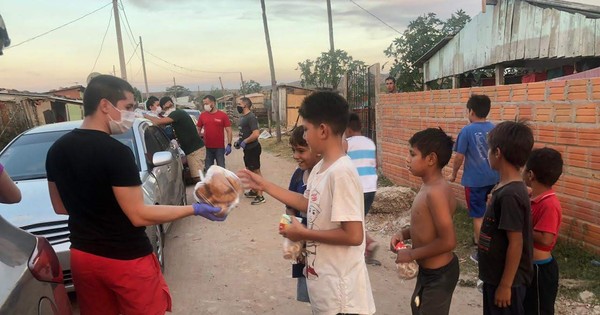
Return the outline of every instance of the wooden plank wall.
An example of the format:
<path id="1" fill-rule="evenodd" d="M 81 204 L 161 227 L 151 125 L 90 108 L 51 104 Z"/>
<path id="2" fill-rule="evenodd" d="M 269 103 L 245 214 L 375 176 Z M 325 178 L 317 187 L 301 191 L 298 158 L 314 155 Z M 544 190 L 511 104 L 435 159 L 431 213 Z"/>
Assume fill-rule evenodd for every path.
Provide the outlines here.
<path id="1" fill-rule="evenodd" d="M 451 40 L 424 64 L 425 77 L 430 81 L 505 62 L 527 59 L 560 58 L 568 58 L 586 56 L 600 56 L 600 19 L 587 18 L 583 15 L 550 8 L 542 8 L 521 0 L 500 0 L 497 5 L 488 5 L 485 13 L 481 13 L 476 16 Z"/>

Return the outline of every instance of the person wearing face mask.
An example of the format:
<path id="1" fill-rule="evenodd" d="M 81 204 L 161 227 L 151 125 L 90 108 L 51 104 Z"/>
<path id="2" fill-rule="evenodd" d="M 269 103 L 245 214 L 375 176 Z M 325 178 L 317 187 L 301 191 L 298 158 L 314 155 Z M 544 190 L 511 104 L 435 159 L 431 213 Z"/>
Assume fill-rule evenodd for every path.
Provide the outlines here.
<path id="1" fill-rule="evenodd" d="M 150 120 L 154 125 L 170 125 L 172 126 L 178 142 L 181 148 L 186 155 L 187 160 L 192 176 L 192 180 L 196 182 L 200 180 L 199 171 L 204 170 L 204 155 L 203 151 L 204 143 L 198 133 L 193 121 L 187 112 L 181 109 L 176 109 L 171 97 L 166 96 L 160 99 L 160 104 L 165 112 L 163 117 L 155 117 L 145 114 L 144 117 Z"/>
<path id="2" fill-rule="evenodd" d="M 207 95 L 202 99 L 204 110 L 199 117 L 196 125 L 199 135 L 204 127 L 204 140 L 206 149 L 205 168 L 205 173 L 208 169 L 208 168 L 216 162 L 217 166 L 225 167 L 225 156 L 231 153 L 232 136 L 231 123 L 227 114 L 221 111 L 216 108 L 216 100 L 214 96 L 210 95 Z M 224 131 L 226 132 L 227 138 L 227 145 L 224 144 Z"/>
<path id="3" fill-rule="evenodd" d="M 260 156 L 262 151 L 261 146 L 258 140 L 260 133 L 258 126 L 258 121 L 254 113 L 251 112 L 252 101 L 248 97 L 243 97 L 238 100 L 237 106 L 237 110 L 241 115 L 239 122 L 240 136 L 238 140 L 234 143 L 234 147 L 238 149 L 242 148 L 244 153 L 244 163 L 247 169 L 259 175 L 261 174 L 260 169 Z M 250 190 L 244 194 L 246 197 L 255 199 L 250 204 L 255 205 L 265 203 L 265 199 L 261 191 Z"/>
<path id="4" fill-rule="evenodd" d="M 100 75 L 90 81 L 84 93 L 83 101 L 84 117 L 82 125 L 58 139 L 48 151 L 46 162 L 47 179 L 51 203 L 56 213 L 69 215 L 71 270 L 81 314 L 163 314 L 171 309 L 171 298 L 157 259 L 145 231 L 145 226 L 169 222 L 192 215 L 198 215 L 214 221 L 224 220 L 214 215 L 221 210 L 204 203 L 183 206 L 147 205 L 144 201 L 138 167 L 131 149 L 110 135 L 129 131 L 136 116 L 132 111 L 135 103 L 132 86 L 122 79 L 108 75 Z"/>
<path id="5" fill-rule="evenodd" d="M 159 103 L 159 99 L 158 98 L 154 96 L 150 96 L 147 100 L 146 102 L 146 106 L 147 110 L 151 112 L 153 115 L 158 116 L 162 111 L 162 109 Z"/>

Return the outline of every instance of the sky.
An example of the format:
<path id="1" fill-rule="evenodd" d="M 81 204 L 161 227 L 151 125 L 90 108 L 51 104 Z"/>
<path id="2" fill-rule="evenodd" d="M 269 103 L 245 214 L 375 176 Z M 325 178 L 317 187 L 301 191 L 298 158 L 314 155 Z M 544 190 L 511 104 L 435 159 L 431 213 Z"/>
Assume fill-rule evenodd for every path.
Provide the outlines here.
<path id="1" fill-rule="evenodd" d="M 240 85 L 240 71 L 244 80 L 254 80 L 263 85 L 271 85 L 270 71 L 263 26 L 260 0 L 120 0 L 124 9 L 121 13 L 121 26 L 128 81 L 145 93 L 140 50 L 136 48 L 141 35 L 144 51 L 149 91 L 162 91 L 175 83 L 186 87 L 193 91 L 220 88 L 219 76 L 225 89 L 237 89 Z M 113 10 L 110 0 L 0 0 L 0 11 L 11 39 L 11 44 L 0 58 L 0 88 L 5 88 L 41 92 L 80 84 L 85 86 L 88 75 L 93 72 L 112 74 L 114 68 L 120 77 L 120 69 Z M 335 48 L 347 51 L 352 57 L 368 64 L 381 63 L 385 74 L 392 62 L 383 52 L 406 27 L 411 20 L 432 11 L 444 20 L 461 8 L 473 17 L 481 12 L 481 0 L 331 0 Z M 329 50 L 329 38 L 326 0 L 265 0 L 277 84 L 283 84 L 299 80 L 298 62 L 318 57 L 323 52 Z M 32 38 L 89 14 L 64 27 L 37 38 Z M 577 0 L 581 3 L 594 4 L 599 0 Z M 365 9 L 389 25 L 385 25 L 360 7 Z"/>

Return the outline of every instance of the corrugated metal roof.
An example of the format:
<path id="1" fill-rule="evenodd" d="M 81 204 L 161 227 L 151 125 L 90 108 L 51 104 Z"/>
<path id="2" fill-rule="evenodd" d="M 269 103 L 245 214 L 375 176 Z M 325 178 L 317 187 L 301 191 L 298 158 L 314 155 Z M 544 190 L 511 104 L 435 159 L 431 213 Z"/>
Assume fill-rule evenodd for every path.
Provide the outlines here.
<path id="1" fill-rule="evenodd" d="M 589 17 L 600 13 L 600 7 L 567 2 L 558 0 L 498 0 L 496 5 L 487 5 L 486 12 L 477 15 L 457 34 L 451 40 L 445 39 L 418 60 L 423 64 L 424 77 L 426 82 L 500 64 L 523 60 L 571 58 L 600 56 L 600 19 Z"/>

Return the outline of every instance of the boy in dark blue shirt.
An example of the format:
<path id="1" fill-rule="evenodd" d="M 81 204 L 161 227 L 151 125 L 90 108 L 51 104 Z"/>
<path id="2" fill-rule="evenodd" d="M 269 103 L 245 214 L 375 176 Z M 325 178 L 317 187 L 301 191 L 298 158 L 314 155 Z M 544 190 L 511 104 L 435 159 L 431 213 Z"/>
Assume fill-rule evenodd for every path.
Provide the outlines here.
<path id="1" fill-rule="evenodd" d="M 473 241 L 476 248 L 483 217 L 486 209 L 487 197 L 498 180 L 498 173 L 490 168 L 487 155 L 488 148 L 487 139 L 488 133 L 494 128 L 494 124 L 485 120 L 491 109 L 491 102 L 488 96 L 484 95 L 472 95 L 467 103 L 468 118 L 470 123 L 461 130 L 457 138 L 456 144 L 454 148 L 455 154 L 452 173 L 448 181 L 454 182 L 457 176 L 457 174 L 464 160 L 464 169 L 461 182 L 465 189 L 465 198 L 468 209 L 469 216 L 473 219 Z M 477 251 L 477 247 L 470 256 L 471 260 L 478 263 Z"/>

